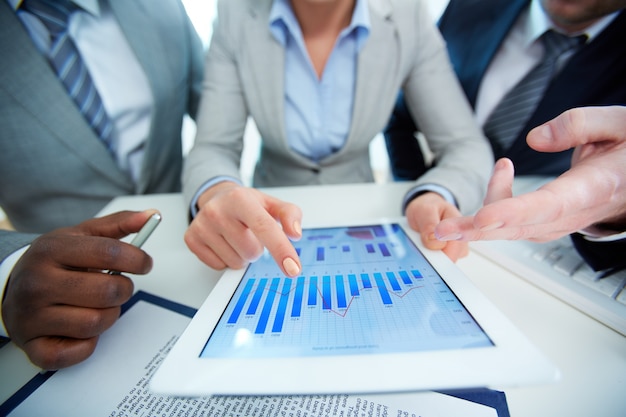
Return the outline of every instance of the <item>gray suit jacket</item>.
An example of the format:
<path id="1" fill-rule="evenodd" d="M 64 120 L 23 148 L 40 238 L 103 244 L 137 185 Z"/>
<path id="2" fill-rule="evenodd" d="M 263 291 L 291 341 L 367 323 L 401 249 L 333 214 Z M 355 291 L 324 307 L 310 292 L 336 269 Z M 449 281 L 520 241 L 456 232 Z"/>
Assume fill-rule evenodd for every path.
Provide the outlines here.
<path id="1" fill-rule="evenodd" d="M 222 174 L 238 178 L 244 130 L 248 116 L 253 118 L 263 139 L 260 159 L 255 170 L 254 186 L 279 186 L 373 181 L 368 147 L 372 138 L 384 129 L 392 110 L 399 88 L 405 89 L 411 110 L 422 125 L 431 147 L 439 156 L 441 162 L 417 183 L 433 183 L 446 187 L 454 194 L 461 209 L 467 212 L 479 207 L 493 163 L 491 150 L 473 120 L 469 106 L 450 65 L 444 43 L 421 0 L 368 0 L 371 20 L 371 33 L 358 57 L 355 100 L 351 128 L 345 146 L 336 153 L 316 163 L 292 151 L 287 142 L 284 119 L 284 49 L 270 34 L 268 18 L 272 0 L 220 0 L 218 4 L 218 18 L 205 64 L 205 83 L 198 119 L 198 131 L 194 147 L 186 161 L 183 173 L 183 189 L 187 202 L 207 180 Z"/>
<path id="2" fill-rule="evenodd" d="M 201 43 L 179 0 L 109 0 L 110 5 L 147 76 L 154 101 L 152 123 L 140 179 L 136 185 L 118 166 L 72 102 L 45 59 L 36 48 L 20 21 L 4 0 L 0 0 L 0 129 L 0 204 L 17 230 L 40 233 L 59 227 L 78 223 L 93 216 L 112 198 L 121 195 L 179 191 L 182 164 L 181 131 L 183 116 L 187 113 L 195 116 L 201 88 L 203 50 Z"/>

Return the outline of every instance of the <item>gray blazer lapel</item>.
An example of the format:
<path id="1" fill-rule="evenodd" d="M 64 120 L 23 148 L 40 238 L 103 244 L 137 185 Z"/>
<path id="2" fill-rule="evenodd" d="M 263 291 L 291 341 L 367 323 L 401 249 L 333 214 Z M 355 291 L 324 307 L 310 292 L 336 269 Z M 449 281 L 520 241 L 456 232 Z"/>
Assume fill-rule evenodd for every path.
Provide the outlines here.
<path id="1" fill-rule="evenodd" d="M 0 87 L 16 100 L 28 112 L 51 132 L 51 138 L 63 143 L 68 152 L 73 152 L 81 156 L 86 163 L 106 177 L 126 186 L 129 180 L 118 168 L 115 162 L 78 110 L 52 71 L 45 59 L 35 47 L 21 23 L 5 1 L 0 1 L 0 54 L 3 58 L 0 62 Z"/>
<path id="2" fill-rule="evenodd" d="M 358 146 L 364 140 L 368 141 L 373 138 L 367 136 L 373 121 L 381 117 L 381 111 L 387 108 L 387 104 L 380 101 L 390 96 L 388 92 L 398 88 L 399 66 L 399 54 L 398 35 L 392 19 L 390 6 L 386 0 L 369 0 L 371 29 L 369 37 L 359 54 L 357 68 L 354 105 L 350 130 L 345 147 L 336 155 L 339 156 L 354 146 Z"/>
<path id="3" fill-rule="evenodd" d="M 254 91 L 245 91 L 246 96 L 257 100 L 256 105 L 250 105 L 262 113 L 254 115 L 257 123 L 265 125 L 259 130 L 268 132 L 269 136 L 263 140 L 280 140 L 280 144 L 284 149 L 289 150 L 286 135 L 284 119 L 284 76 L 285 60 L 284 49 L 274 38 L 269 30 L 269 13 L 271 6 L 272 0 L 250 0 L 249 5 L 249 19 L 244 24 L 242 45 L 245 49 L 240 56 L 246 61 L 241 63 L 244 67 L 240 73 L 252 75 L 252 80 L 244 80 L 244 89 L 251 87 Z M 280 123 L 274 122 L 280 117 Z"/>

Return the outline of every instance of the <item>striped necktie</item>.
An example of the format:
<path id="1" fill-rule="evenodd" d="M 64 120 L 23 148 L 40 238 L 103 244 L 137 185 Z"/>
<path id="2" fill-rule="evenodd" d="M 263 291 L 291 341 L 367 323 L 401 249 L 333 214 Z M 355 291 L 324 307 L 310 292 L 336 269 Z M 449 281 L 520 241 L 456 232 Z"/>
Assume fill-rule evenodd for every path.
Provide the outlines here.
<path id="1" fill-rule="evenodd" d="M 586 36 L 570 37 L 549 29 L 540 38 L 544 46 L 544 56 L 541 62 L 536 66 L 516 85 L 510 90 L 500 102 L 487 120 L 483 128 L 485 134 L 491 142 L 497 157 L 509 149 L 536 108 L 556 70 L 559 57 L 566 52 L 584 43 Z"/>
<path id="2" fill-rule="evenodd" d="M 24 0 L 22 4 L 21 9 L 32 14 L 42 22 L 49 32 L 51 42 L 47 57 L 53 69 L 75 103 L 90 125 L 101 139 L 109 151 L 112 151 L 113 124 L 108 116 L 98 93 L 79 52 L 68 33 L 68 23 L 71 13 L 77 10 L 77 6 L 67 0 Z"/>

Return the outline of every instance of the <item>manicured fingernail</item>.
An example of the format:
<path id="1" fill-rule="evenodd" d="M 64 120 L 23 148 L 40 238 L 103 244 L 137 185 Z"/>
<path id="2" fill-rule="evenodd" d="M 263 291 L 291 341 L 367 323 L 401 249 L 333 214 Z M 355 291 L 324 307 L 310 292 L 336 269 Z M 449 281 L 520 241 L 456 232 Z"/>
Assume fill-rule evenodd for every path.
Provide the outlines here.
<path id="1" fill-rule="evenodd" d="M 480 231 L 484 232 L 493 230 L 501 228 L 504 224 L 504 222 L 497 222 L 480 228 Z"/>
<path id="2" fill-rule="evenodd" d="M 437 239 L 441 241 L 454 241 L 459 240 L 462 238 L 462 234 L 458 233 L 451 233 L 451 234 L 439 236 L 436 236 Z"/>
<path id="3" fill-rule="evenodd" d="M 295 276 L 299 274 L 300 273 L 300 269 L 297 263 L 291 258 L 286 258 L 283 262 L 283 267 L 288 276 Z"/>

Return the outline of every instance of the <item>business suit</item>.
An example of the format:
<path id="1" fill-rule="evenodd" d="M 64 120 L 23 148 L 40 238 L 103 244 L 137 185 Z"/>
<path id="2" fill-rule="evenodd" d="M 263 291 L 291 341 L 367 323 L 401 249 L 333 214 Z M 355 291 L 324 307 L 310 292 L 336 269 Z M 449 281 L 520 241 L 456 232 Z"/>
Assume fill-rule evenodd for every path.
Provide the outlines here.
<path id="1" fill-rule="evenodd" d="M 506 156 L 514 162 L 517 175 L 558 175 L 570 167 L 571 151 L 556 153 L 542 153 L 532 150 L 526 143 L 527 133 L 534 127 L 544 123 L 570 108 L 594 105 L 626 104 L 626 48 L 622 45 L 626 35 L 626 12 L 622 11 L 617 18 L 594 39 L 576 52 L 550 84 L 538 106 L 509 149 L 504 151 L 494 145 L 495 158 Z M 506 36 L 522 11 L 528 7 L 530 0 L 451 0 L 439 23 L 440 30 L 446 40 L 451 60 L 472 108 L 476 105 L 479 86 L 488 67 Z M 415 142 L 405 140 L 415 132 L 415 125 L 406 112 L 400 99 L 385 133 L 386 140 L 394 172 L 400 179 L 412 178 L 420 174 L 422 168 L 415 167 L 421 163 L 422 154 Z"/>
<path id="2" fill-rule="evenodd" d="M 45 232 L 55 228 L 78 223 L 93 216 L 114 197 L 122 195 L 179 191 L 182 162 L 181 131 L 183 116 L 187 113 L 195 116 L 201 88 L 202 66 L 202 45 L 179 0 L 110 0 L 109 4 L 141 66 L 149 83 L 154 104 L 143 164 L 137 184 L 122 171 L 75 106 L 43 55 L 38 51 L 13 10 L 2 0 L 0 4 L 0 150 L 0 204 L 17 230 L 29 232 Z"/>
<path id="3" fill-rule="evenodd" d="M 393 107 L 398 89 L 406 89 L 410 107 L 423 125 L 433 147 L 441 151 L 444 156 L 438 170 L 429 173 L 418 183 L 435 183 L 449 189 L 457 199 L 462 210 L 470 211 L 480 204 L 491 165 L 492 156 L 473 120 L 448 61 L 445 47 L 421 2 L 405 0 L 369 0 L 370 34 L 358 56 L 355 97 L 351 126 L 345 145 L 335 153 L 317 162 L 298 154 L 289 148 L 285 131 L 284 112 L 284 78 L 285 58 L 284 49 L 271 35 L 268 24 L 272 0 L 223 0 L 218 3 L 218 18 L 205 64 L 205 87 L 198 117 L 198 131 L 195 144 L 186 161 L 183 177 L 184 192 L 188 202 L 206 181 L 222 175 L 238 178 L 243 133 L 248 116 L 252 116 L 263 139 L 260 157 L 254 175 L 254 185 L 259 187 L 360 182 L 373 181 L 368 148 L 370 141 L 385 125 Z M 471 162 L 460 164 L 460 155 L 472 155 Z M 449 111 L 458 114 L 457 118 L 449 120 Z"/>

